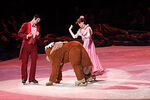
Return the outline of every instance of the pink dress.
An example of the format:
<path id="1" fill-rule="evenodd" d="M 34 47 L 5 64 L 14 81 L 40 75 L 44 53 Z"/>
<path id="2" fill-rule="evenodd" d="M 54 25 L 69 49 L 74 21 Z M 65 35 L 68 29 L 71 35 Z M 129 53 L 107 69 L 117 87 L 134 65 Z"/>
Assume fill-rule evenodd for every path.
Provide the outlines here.
<path id="1" fill-rule="evenodd" d="M 91 71 L 93 76 L 101 75 L 104 70 L 96 53 L 95 46 L 93 41 L 91 37 L 93 33 L 91 27 L 87 24 L 82 30 L 81 28 L 77 31 L 80 33 L 77 33 L 81 36 L 84 43 L 83 44 L 84 49 L 85 48 L 88 53 L 92 63 L 92 70 Z"/>

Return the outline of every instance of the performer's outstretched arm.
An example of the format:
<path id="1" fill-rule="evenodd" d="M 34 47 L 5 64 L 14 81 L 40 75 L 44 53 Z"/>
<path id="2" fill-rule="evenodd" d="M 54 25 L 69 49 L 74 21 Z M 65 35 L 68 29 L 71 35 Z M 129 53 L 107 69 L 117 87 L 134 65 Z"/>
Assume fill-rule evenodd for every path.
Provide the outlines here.
<path id="1" fill-rule="evenodd" d="M 74 34 L 72 31 L 73 25 L 71 25 L 69 29 L 69 31 L 71 35 L 74 39 L 78 37 L 79 35 L 78 31 L 77 34 Z"/>

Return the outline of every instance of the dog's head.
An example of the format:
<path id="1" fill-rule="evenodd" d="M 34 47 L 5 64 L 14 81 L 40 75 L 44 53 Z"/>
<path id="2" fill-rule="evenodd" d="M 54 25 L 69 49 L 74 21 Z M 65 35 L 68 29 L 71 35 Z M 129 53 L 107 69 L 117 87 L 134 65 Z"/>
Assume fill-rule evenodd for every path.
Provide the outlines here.
<path id="1" fill-rule="evenodd" d="M 60 42 L 54 42 L 56 43 L 52 42 L 49 44 L 45 46 L 45 51 L 48 57 L 45 59 L 48 59 L 51 55 L 52 53 L 59 49 L 63 47 L 63 43 L 67 43 L 68 42 L 64 42 L 58 41 Z M 48 61 L 50 61 L 49 59 Z"/>
<path id="2" fill-rule="evenodd" d="M 49 44 L 45 46 L 45 52 L 47 56 L 46 57 L 47 61 L 49 61 L 50 63 L 50 59 L 49 59 L 51 51 L 52 51 L 52 47 L 54 46 L 54 42 L 53 42 L 49 43 Z"/>

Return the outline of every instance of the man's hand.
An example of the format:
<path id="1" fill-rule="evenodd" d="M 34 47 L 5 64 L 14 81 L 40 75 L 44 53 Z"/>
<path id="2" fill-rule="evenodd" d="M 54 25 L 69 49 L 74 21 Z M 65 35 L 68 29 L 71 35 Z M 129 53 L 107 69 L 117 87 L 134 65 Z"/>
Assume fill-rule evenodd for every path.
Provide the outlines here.
<path id="1" fill-rule="evenodd" d="M 27 35 L 27 39 L 30 37 L 32 37 L 32 33 L 30 33 Z"/>
<path id="2" fill-rule="evenodd" d="M 40 33 L 37 31 L 36 34 L 38 37 Z"/>

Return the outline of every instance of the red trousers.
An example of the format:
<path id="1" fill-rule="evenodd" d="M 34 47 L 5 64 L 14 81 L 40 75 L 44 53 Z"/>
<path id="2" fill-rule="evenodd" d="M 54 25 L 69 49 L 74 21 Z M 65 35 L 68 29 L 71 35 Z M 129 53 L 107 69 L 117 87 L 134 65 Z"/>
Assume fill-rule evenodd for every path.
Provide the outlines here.
<path id="1" fill-rule="evenodd" d="M 29 82 L 31 79 L 31 81 L 35 79 L 36 68 L 36 64 L 38 55 L 37 50 L 37 45 L 35 44 L 36 45 L 29 44 L 25 44 L 23 48 L 22 55 L 22 64 L 21 68 L 22 80 L 27 80 L 28 76 L 27 69 L 29 56 L 30 54 L 31 60 L 31 64 L 29 78 Z"/>

